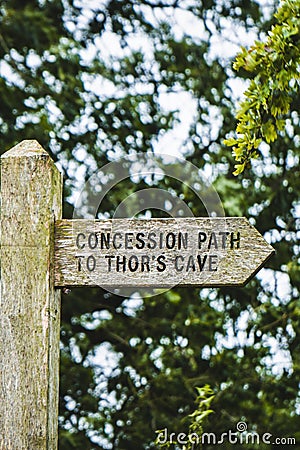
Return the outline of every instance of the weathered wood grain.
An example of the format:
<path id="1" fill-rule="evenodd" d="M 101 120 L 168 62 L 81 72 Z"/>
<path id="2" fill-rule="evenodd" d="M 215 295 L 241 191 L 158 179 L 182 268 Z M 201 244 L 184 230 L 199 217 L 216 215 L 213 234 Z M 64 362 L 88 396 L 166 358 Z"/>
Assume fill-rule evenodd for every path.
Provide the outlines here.
<path id="1" fill-rule="evenodd" d="M 0 450 L 57 450 L 59 359 L 60 299 L 60 291 L 54 289 L 54 220 L 61 217 L 62 186 L 61 176 L 50 157 L 36 141 L 24 141 L 1 156 L 1 235 L 0 240 L 1 274 L 0 321 Z"/>
<path id="2" fill-rule="evenodd" d="M 167 287 L 176 285 L 187 286 L 206 286 L 245 285 L 263 265 L 274 251 L 247 219 L 239 217 L 231 218 L 196 218 L 139 220 L 131 219 L 99 220 L 61 220 L 56 223 L 55 252 L 55 282 L 57 286 L 100 286 L 106 288 L 131 287 Z"/>

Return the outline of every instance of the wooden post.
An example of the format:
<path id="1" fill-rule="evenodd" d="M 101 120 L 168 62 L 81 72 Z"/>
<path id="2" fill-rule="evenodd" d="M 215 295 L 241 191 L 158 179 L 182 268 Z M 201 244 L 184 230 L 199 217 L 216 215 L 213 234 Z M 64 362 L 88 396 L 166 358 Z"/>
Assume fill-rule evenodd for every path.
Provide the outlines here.
<path id="1" fill-rule="evenodd" d="M 0 348 L 0 450 L 57 450 L 58 394 L 59 374 L 60 291 L 54 289 L 54 221 L 61 217 L 62 193 L 62 184 L 61 175 L 50 157 L 36 141 L 31 140 L 22 142 L 1 156 L 1 233 L 0 237 L 1 249 Z"/>

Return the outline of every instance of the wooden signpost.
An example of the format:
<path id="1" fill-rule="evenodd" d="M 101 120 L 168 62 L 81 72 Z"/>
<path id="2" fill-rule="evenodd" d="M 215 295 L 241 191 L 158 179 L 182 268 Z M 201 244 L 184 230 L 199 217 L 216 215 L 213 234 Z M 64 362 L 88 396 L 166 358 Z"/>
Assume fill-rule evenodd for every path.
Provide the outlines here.
<path id="1" fill-rule="evenodd" d="M 101 286 L 106 288 L 127 286 L 136 287 L 207 286 L 245 285 L 263 265 L 272 254 L 274 250 L 263 238 L 255 228 L 243 217 L 232 218 L 195 218 L 135 220 L 131 219 L 95 220 L 61 220 L 56 223 L 55 254 L 55 286 Z"/>
<path id="2" fill-rule="evenodd" d="M 1 156 L 1 235 L 0 274 L 1 278 L 0 303 L 0 450 L 56 450 L 57 444 L 59 357 L 60 301 L 60 291 L 54 288 L 54 222 L 61 217 L 62 191 L 62 177 L 50 157 L 36 141 L 24 141 Z"/>
<path id="3" fill-rule="evenodd" d="M 62 194 L 62 177 L 49 156 L 36 141 L 24 141 L 1 156 L 1 204 L 0 267 L 1 271 L 0 310 L 0 450 L 57 450 L 57 445 L 60 303 L 60 286 L 138 287 L 207 286 L 244 286 L 264 264 L 274 251 L 258 232 L 245 218 L 195 218 L 138 220 L 126 219 L 104 220 L 61 220 Z"/>

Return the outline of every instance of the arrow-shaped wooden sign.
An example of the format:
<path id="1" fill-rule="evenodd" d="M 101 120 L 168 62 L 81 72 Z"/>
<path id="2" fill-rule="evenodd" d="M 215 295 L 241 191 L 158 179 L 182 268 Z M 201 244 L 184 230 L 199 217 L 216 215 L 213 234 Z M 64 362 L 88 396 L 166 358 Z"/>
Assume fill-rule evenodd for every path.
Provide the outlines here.
<path id="1" fill-rule="evenodd" d="M 97 220 L 61 220 L 56 223 L 55 252 L 55 286 L 98 286 L 110 288 L 115 287 L 169 287 L 177 285 L 184 286 L 243 286 L 255 275 L 274 252 L 273 248 L 268 244 L 257 230 L 243 217 L 217 218 L 209 218 L 151 219 L 147 220 L 129 219 Z"/>

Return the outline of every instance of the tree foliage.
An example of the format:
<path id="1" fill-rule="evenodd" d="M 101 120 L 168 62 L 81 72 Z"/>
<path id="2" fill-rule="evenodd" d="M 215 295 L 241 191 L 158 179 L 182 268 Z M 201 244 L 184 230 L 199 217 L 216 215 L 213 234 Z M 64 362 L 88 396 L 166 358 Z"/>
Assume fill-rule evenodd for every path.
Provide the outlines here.
<path id="1" fill-rule="evenodd" d="M 250 73 L 253 77 L 245 94 L 245 99 L 241 104 L 236 115 L 238 122 L 236 129 L 237 136 L 225 140 L 226 145 L 233 146 L 233 152 L 237 163 L 234 174 L 237 175 L 243 172 L 250 159 L 258 156 L 260 145 L 263 140 L 269 144 L 275 141 L 278 135 L 286 130 L 288 120 L 294 110 L 298 111 L 299 101 L 297 95 L 299 91 L 300 71 L 300 0 L 284 0 L 275 14 L 276 22 L 268 33 L 267 40 L 257 41 L 248 50 L 244 47 L 237 57 L 233 66 L 235 70 L 243 69 Z"/>
<path id="2" fill-rule="evenodd" d="M 287 7 L 298 5 L 296 1 L 284 3 L 266 45 L 257 43 L 250 53 L 243 51 L 238 61 L 248 60 L 258 83 L 267 90 L 252 110 L 245 100 L 245 114 L 255 121 L 254 111 L 260 111 L 264 139 L 271 132 L 264 125 L 284 119 L 286 133 L 279 133 L 276 141 L 259 145 L 263 159 L 254 161 L 252 172 L 246 169 L 241 181 L 232 176 L 232 159 L 222 144 L 234 126 L 234 116 L 240 80 L 249 77 L 247 71 L 240 72 L 240 79 L 231 71 L 231 55 L 255 33 L 259 43 L 270 26 L 266 10 L 255 1 L 234 0 L 186 1 L 167 0 L 157 1 L 3 0 L 0 7 L 0 43 L 1 153 L 25 138 L 35 138 L 49 151 L 65 174 L 65 217 L 71 217 L 76 191 L 96 169 L 122 156 L 149 152 L 153 154 L 165 147 L 171 153 L 177 144 L 185 158 L 199 168 L 199 176 L 208 173 L 220 195 L 227 215 L 246 215 L 276 249 L 276 255 L 262 272 L 244 288 L 203 289 L 179 288 L 145 299 L 133 295 L 125 298 L 97 289 L 76 289 L 63 297 L 61 340 L 60 449 L 155 449 L 155 431 L 166 427 L 177 434 L 183 430 L 183 419 L 194 410 L 195 387 L 210 384 L 215 394 L 211 407 L 216 412 L 208 417 L 205 430 L 219 434 L 235 427 L 238 421 L 245 420 L 249 429 L 278 436 L 299 436 L 300 315 L 299 302 L 300 279 L 299 266 L 299 120 L 296 91 L 297 81 L 289 83 L 290 69 L 296 70 L 296 35 L 289 32 L 296 27 L 297 15 L 287 16 Z M 100 214 L 111 217 L 120 202 L 131 193 L 156 186 L 185 201 L 197 217 L 207 213 L 188 188 L 174 178 L 163 176 L 158 179 L 124 180 L 112 189 L 101 204 Z M 239 165 L 245 162 L 249 149 L 245 146 Z M 288 98 L 278 86 L 288 88 Z M 152 216 L 161 215 L 160 211 L 151 211 Z M 278 56 L 275 49 L 284 44 Z M 283 110 L 288 100 L 290 111 Z M 270 75 L 275 85 L 268 85 Z"/>
<path id="3" fill-rule="evenodd" d="M 214 393 L 208 385 L 206 385 L 201 388 L 197 388 L 197 396 L 195 402 L 197 407 L 188 417 L 190 423 L 187 432 L 174 437 L 166 433 L 166 429 L 157 431 L 158 434 L 155 443 L 159 449 L 170 448 L 173 444 L 179 446 L 183 444 L 182 450 L 194 450 L 195 446 L 199 448 L 204 448 L 201 444 L 204 431 L 203 424 L 208 416 L 214 411 L 209 408 L 214 397 Z"/>

